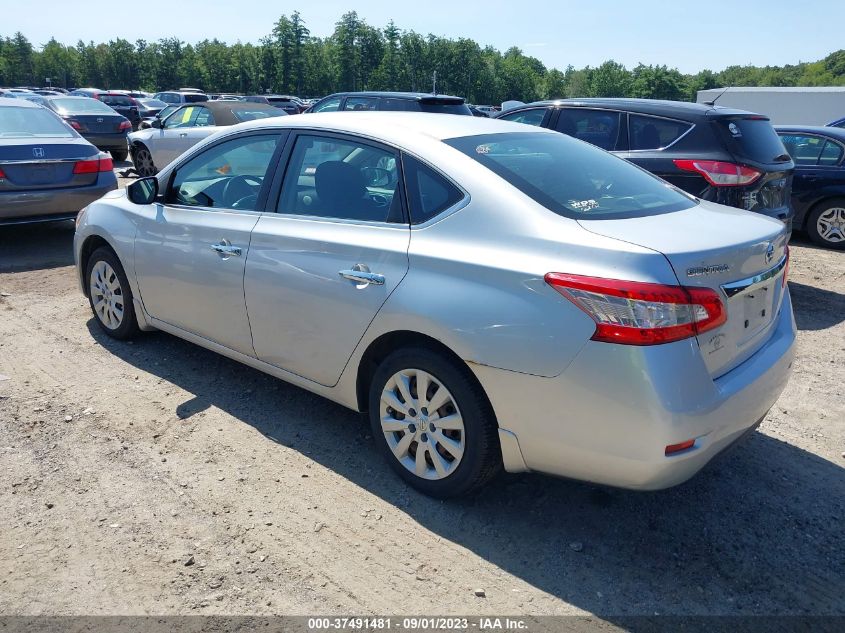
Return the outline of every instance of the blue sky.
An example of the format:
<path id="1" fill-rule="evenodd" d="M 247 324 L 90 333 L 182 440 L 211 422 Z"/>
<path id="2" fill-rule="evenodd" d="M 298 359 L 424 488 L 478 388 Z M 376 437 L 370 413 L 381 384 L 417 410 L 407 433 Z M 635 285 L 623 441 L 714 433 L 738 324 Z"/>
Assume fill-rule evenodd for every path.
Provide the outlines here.
<path id="1" fill-rule="evenodd" d="M 594 1 L 553 0 L 549 2 L 481 0 L 394 0 L 390 2 L 317 0 L 297 4 L 262 0 L 179 0 L 132 3 L 96 0 L 73 3 L 62 0 L 31 0 L 27 2 L 3 1 L 0 35 L 10 35 L 18 29 L 38 45 L 52 37 L 69 44 L 81 39 L 99 42 L 118 37 L 152 40 L 173 35 L 189 42 L 215 37 L 228 42 L 255 42 L 270 31 L 279 14 L 299 9 L 313 35 L 328 36 L 342 13 L 353 9 L 371 25 L 382 27 L 392 18 L 400 28 L 449 37 L 468 37 L 503 50 L 515 44 L 551 67 L 597 65 L 610 58 L 633 68 L 638 62 L 666 64 L 687 73 L 709 68 L 716 71 L 733 64 L 775 65 L 817 60 L 844 46 L 845 0 L 744 0 L 740 2 L 720 0 L 614 0 Z"/>

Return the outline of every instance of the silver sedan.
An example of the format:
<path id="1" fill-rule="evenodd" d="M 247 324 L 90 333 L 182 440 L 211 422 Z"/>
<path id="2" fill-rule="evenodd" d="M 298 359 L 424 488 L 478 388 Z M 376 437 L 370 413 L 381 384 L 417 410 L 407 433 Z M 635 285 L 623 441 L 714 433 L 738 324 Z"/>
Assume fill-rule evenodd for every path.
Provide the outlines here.
<path id="1" fill-rule="evenodd" d="M 783 224 L 750 212 L 700 201 L 619 158 L 567 136 L 514 123 L 467 117 L 402 113 L 327 114 L 247 122 L 211 136 L 169 165 L 157 178 L 146 178 L 89 206 L 77 222 L 75 253 L 82 288 L 103 331 L 120 339 L 158 328 L 368 414 L 377 443 L 396 473 L 417 489 L 440 498 L 467 493 L 488 482 L 499 471 L 537 471 L 635 489 L 659 489 L 683 482 L 761 421 L 788 381 L 796 332 L 786 278 L 788 252 Z"/>

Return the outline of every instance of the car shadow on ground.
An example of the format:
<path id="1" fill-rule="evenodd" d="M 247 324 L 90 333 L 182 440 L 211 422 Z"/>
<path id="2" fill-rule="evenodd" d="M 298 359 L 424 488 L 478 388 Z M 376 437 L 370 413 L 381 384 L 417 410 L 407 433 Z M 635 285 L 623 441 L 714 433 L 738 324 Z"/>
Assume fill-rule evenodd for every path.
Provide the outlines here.
<path id="1" fill-rule="evenodd" d="M 845 294 L 823 289 L 793 281 L 788 281 L 797 327 L 802 330 L 821 330 L 830 328 L 845 320 Z"/>
<path id="2" fill-rule="evenodd" d="M 270 440 L 291 448 L 387 501 L 437 535 L 459 545 L 539 589 L 608 620 L 632 614 L 818 614 L 843 612 L 843 602 L 845 471 L 836 464 L 763 433 L 756 433 L 686 484 L 667 491 L 648 493 L 617 490 L 533 474 L 503 475 L 474 497 L 442 502 L 415 493 L 394 476 L 375 446 L 363 417 L 327 400 L 162 332 L 145 335 L 132 345 L 106 338 L 92 319 L 87 323 L 92 336 L 107 349 L 134 366 L 154 374 L 192 394 L 176 411 L 185 420 L 212 405 L 255 428 Z"/>
<path id="3" fill-rule="evenodd" d="M 14 225 L 0 225 L 0 273 L 9 273 L 48 269 L 73 265 L 73 239 L 75 227 L 73 220 L 64 221 Z"/>

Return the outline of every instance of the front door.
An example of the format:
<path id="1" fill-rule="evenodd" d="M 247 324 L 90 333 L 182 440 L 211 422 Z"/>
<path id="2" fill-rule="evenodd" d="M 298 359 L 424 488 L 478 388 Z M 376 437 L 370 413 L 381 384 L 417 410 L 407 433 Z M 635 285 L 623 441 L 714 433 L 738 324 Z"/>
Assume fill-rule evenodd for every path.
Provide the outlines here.
<path id="1" fill-rule="evenodd" d="M 146 311 L 154 318 L 242 353 L 254 355 L 243 293 L 243 276 L 250 243 L 250 234 L 260 215 L 258 211 L 267 173 L 273 161 L 281 137 L 279 133 L 258 132 L 234 137 L 208 147 L 177 168 L 162 202 L 144 207 L 135 240 L 135 267 L 141 298 Z"/>
<path id="2" fill-rule="evenodd" d="M 403 204 L 398 152 L 356 137 L 302 133 L 296 137 L 274 213 L 263 213 L 254 230 L 246 270 L 244 288 L 257 358 L 327 386 L 334 385 L 373 318 L 407 272 L 410 231 Z"/>

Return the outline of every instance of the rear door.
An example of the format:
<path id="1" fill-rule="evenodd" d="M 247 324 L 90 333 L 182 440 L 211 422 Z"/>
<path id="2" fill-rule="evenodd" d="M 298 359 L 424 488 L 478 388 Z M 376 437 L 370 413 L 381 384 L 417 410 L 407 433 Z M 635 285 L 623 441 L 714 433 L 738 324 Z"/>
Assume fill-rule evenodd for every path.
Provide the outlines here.
<path id="1" fill-rule="evenodd" d="M 283 179 L 279 176 L 276 213 L 263 213 L 254 230 L 245 275 L 244 288 L 257 358 L 326 386 L 335 385 L 353 351 L 383 303 L 407 273 L 410 230 L 404 207 L 399 155 L 394 149 L 352 136 L 302 132 L 292 138 L 289 163 Z"/>
<path id="2" fill-rule="evenodd" d="M 692 131 L 694 126 L 691 122 L 658 116 L 629 113 L 627 131 L 627 149 L 618 151 L 618 155 L 681 188 L 692 193 L 697 193 L 705 183 L 700 176 L 680 171 L 673 162 L 673 157 L 677 157 L 667 151 Z"/>
<path id="3" fill-rule="evenodd" d="M 845 180 L 845 167 L 843 167 L 844 146 L 838 142 L 819 135 L 802 132 L 787 132 L 783 131 L 778 134 L 796 166 L 792 185 L 792 200 L 796 213 L 796 221 L 799 226 L 803 224 L 803 219 L 812 204 L 827 195 L 836 195 L 838 191 L 828 191 L 834 188 L 840 188 Z"/>
<path id="4" fill-rule="evenodd" d="M 608 151 L 627 149 L 626 119 L 623 113 L 612 110 L 568 107 L 557 108 L 556 117 L 551 123 L 551 128 L 597 146 Z"/>

